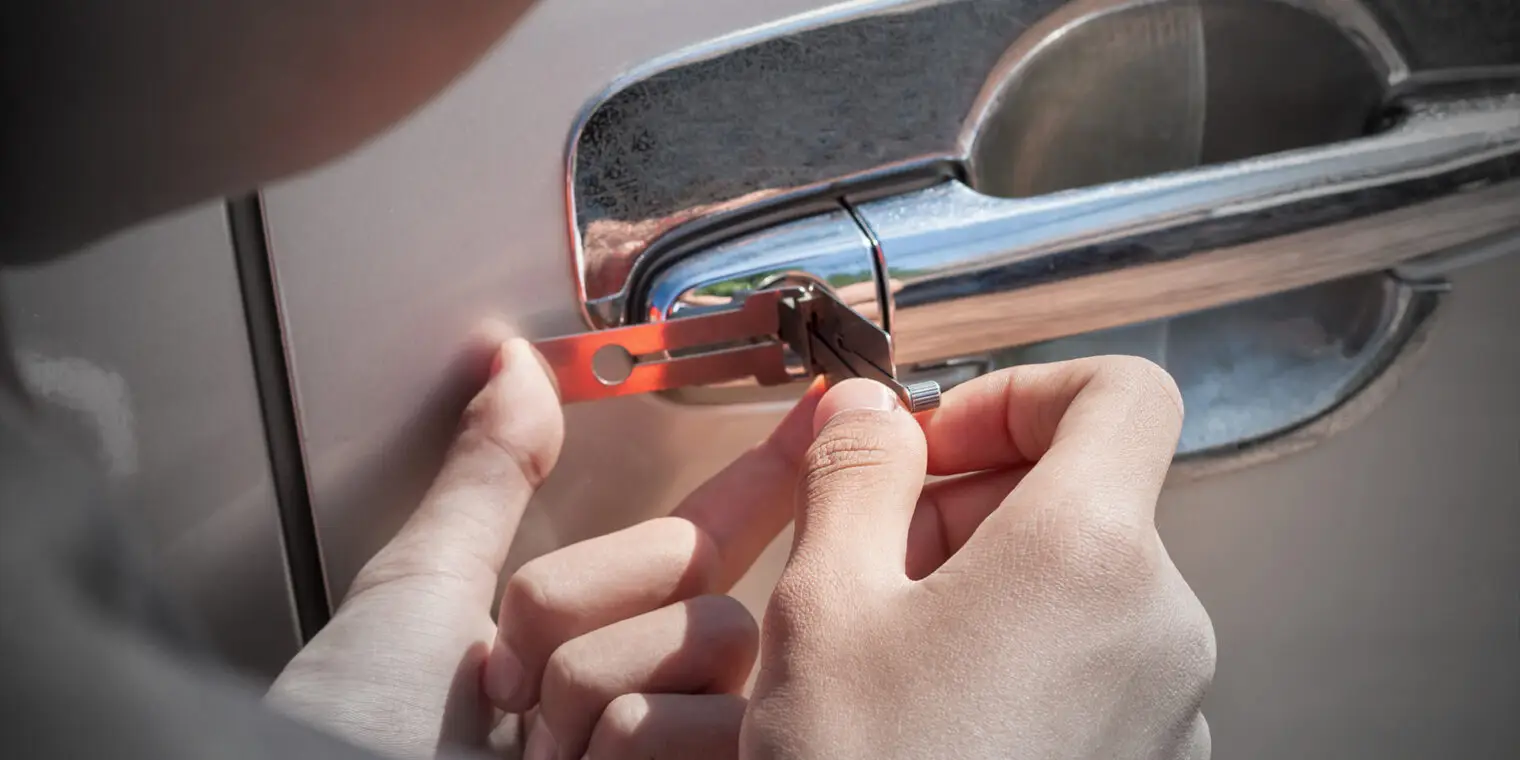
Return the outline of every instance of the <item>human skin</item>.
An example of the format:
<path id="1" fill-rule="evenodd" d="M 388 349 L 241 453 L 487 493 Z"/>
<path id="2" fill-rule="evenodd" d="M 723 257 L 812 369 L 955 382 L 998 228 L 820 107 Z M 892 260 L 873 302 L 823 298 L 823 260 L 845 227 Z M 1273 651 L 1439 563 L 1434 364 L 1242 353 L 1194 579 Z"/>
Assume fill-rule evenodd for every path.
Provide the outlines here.
<path id="1" fill-rule="evenodd" d="M 1199 758 L 1209 756 L 1209 733 L 1198 708 L 1214 669 L 1214 637 L 1207 615 L 1167 556 L 1153 523 L 1155 503 L 1180 431 L 1181 401 L 1167 374 L 1141 359 L 1105 358 L 1006 370 L 952 390 L 938 412 L 914 418 L 879 383 L 847 380 L 825 394 L 816 386 L 769 437 L 685 500 L 672 515 L 556 551 L 527 564 L 507 581 L 495 626 L 488 611 L 520 513 L 557 459 L 563 424 L 552 383 L 529 344 L 511 340 L 503 345 L 497 373 L 473 403 L 438 482 L 403 531 L 366 567 L 330 625 L 294 661 L 270 693 L 275 706 L 401 757 L 428 757 L 441 745 L 525 751 L 529 760 L 592 758 L 1066 757 Z M 798 525 L 791 556 L 767 613 L 764 639 L 743 606 L 723 595 L 794 516 Z M 761 672 L 751 700 L 740 693 L 758 652 Z"/>

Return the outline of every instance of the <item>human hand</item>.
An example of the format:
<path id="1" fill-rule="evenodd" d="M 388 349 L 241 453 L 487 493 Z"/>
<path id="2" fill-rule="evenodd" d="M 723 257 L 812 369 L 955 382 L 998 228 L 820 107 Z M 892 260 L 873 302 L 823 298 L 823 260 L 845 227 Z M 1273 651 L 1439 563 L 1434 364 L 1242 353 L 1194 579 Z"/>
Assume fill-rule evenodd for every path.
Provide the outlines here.
<path id="1" fill-rule="evenodd" d="M 494 709 L 481 686 L 486 684 L 510 713 L 538 706 L 533 750 L 544 757 L 554 736 L 564 756 L 576 758 L 589 745 L 592 757 L 721 758 L 734 756 L 745 703 L 735 694 L 749 674 L 758 644 L 756 625 L 746 609 L 720 594 L 733 584 L 791 518 L 794 490 L 819 393 L 812 392 L 769 438 L 689 497 L 672 516 L 560 550 L 528 563 L 507 582 L 499 634 L 489 615 L 500 573 L 523 509 L 558 458 L 563 432 L 562 414 L 552 382 L 526 341 L 504 343 L 491 380 L 472 403 L 441 473 L 411 521 L 360 573 L 333 619 L 280 675 L 268 697 L 274 706 L 366 746 L 403 757 L 432 757 L 443 746 L 520 750 L 518 721 Z"/>
<path id="2" fill-rule="evenodd" d="M 557 462 L 563 437 L 563 417 L 555 389 L 535 350 L 524 340 L 511 340 L 500 346 L 489 382 L 470 404 L 441 471 L 418 509 L 393 540 L 361 570 L 331 621 L 293 660 L 275 682 L 266 699 L 279 709 L 373 749 L 401 757 L 433 757 L 442 746 L 483 747 L 500 719 L 481 692 L 480 674 L 496 632 L 490 613 L 499 577 L 521 515 L 533 494 Z"/>
<path id="3" fill-rule="evenodd" d="M 518 713 L 533 710 L 525 760 L 619 760 L 721 760 L 738 757 L 739 733 L 747 703 L 740 693 L 752 669 L 759 642 L 758 626 L 742 604 L 724 594 L 792 519 L 796 484 L 812 432 L 812 418 L 823 387 L 816 385 L 771 436 L 690 495 L 671 515 L 562 549 L 528 563 L 508 581 L 501 606 L 499 636 L 487 669 L 485 688 L 500 709 Z"/>
<path id="4" fill-rule="evenodd" d="M 748 760 L 847 758 L 1206 758 L 1211 740 L 1198 706 L 1214 672 L 1215 644 L 1209 617 L 1170 560 L 1153 525 L 1154 508 L 1181 431 L 1182 401 L 1168 375 L 1142 359 L 1101 358 L 1003 371 L 955 388 L 921 428 L 883 387 L 868 381 L 847 381 L 827 393 L 816 411 L 817 438 L 807 456 L 793 552 L 767 612 L 760 675 L 743 728 L 743 756 Z M 957 478 L 924 485 L 926 473 Z"/>

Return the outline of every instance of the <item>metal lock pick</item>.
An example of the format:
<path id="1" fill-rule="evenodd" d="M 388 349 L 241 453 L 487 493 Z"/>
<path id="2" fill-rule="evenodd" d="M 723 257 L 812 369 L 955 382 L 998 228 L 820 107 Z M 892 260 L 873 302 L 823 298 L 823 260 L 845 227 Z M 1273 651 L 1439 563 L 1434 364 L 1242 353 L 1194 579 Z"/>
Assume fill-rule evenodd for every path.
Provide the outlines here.
<path id="1" fill-rule="evenodd" d="M 936 381 L 905 385 L 897 379 L 891 335 L 829 293 L 818 287 L 794 287 L 754 292 L 738 307 L 695 316 L 593 332 L 547 340 L 535 344 L 554 372 L 565 404 L 753 378 L 768 387 L 800 379 L 788 366 L 799 366 L 804 377 L 825 375 L 831 384 L 854 377 L 873 379 L 890 387 L 912 413 L 937 408 L 942 390 Z"/>

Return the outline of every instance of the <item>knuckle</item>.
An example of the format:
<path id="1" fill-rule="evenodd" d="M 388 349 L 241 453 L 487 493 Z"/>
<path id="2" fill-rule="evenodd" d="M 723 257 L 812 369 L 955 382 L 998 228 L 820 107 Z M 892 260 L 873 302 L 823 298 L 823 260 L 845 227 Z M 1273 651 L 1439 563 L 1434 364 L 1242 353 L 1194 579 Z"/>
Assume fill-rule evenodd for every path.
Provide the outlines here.
<path id="1" fill-rule="evenodd" d="M 1159 576 L 1162 564 L 1154 529 L 1125 509 L 1117 513 L 1083 521 L 1079 543 L 1085 555 L 1096 560 L 1089 565 L 1101 581 L 1132 579 L 1144 583 L 1154 581 Z"/>
<path id="2" fill-rule="evenodd" d="M 1190 678 L 1197 699 L 1200 703 L 1204 693 L 1211 685 L 1215 677 L 1217 665 L 1217 637 L 1211 618 L 1201 601 L 1190 590 L 1179 595 L 1176 630 L 1174 634 L 1181 663 L 1180 670 Z"/>
<path id="3" fill-rule="evenodd" d="M 1213 625 L 1207 610 L 1173 565 L 1168 561 L 1152 597 L 1151 613 L 1143 618 L 1152 622 L 1151 628 L 1153 644 L 1150 649 L 1153 663 L 1166 674 L 1176 705 L 1189 720 L 1198 713 L 1215 676 L 1217 657 L 1217 642 Z"/>
<path id="4" fill-rule="evenodd" d="M 1175 380 L 1169 372 L 1149 359 L 1132 356 L 1111 356 L 1098 359 L 1099 364 L 1098 373 L 1147 410 L 1163 415 L 1179 424 L 1184 415 L 1184 401 Z"/>
<path id="5" fill-rule="evenodd" d="M 594 698 L 594 678 L 576 644 L 573 640 L 561 646 L 552 653 L 545 665 L 540 700 L 545 704 L 561 706 L 579 703 L 584 699 Z"/>
<path id="6" fill-rule="evenodd" d="M 625 694 L 616 698 L 606 707 L 594 733 L 603 741 L 614 742 L 619 746 L 626 746 L 635 742 L 641 727 L 649 715 L 650 711 L 649 701 L 642 695 L 636 694 Z"/>
<path id="7" fill-rule="evenodd" d="M 496 394 L 485 392 L 476 397 L 466 408 L 462 416 L 457 446 L 465 450 L 486 451 L 502 455 L 510 461 L 528 484 L 535 489 L 541 486 L 556 464 L 562 432 L 551 417 L 531 411 L 516 416 Z"/>
<path id="8" fill-rule="evenodd" d="M 1036 564 L 1044 575 L 1060 578 L 1066 583 L 1099 590 L 1120 599 L 1151 589 L 1159 576 L 1162 563 L 1153 527 L 1144 523 L 1129 510 L 1094 508 L 1091 504 L 1063 502 L 1044 504 L 1016 531 L 1013 549 L 1015 556 Z"/>
<path id="9" fill-rule="evenodd" d="M 648 521 L 640 530 L 649 546 L 659 547 L 666 561 L 681 567 L 672 601 L 693 597 L 713 589 L 720 583 L 723 573 L 723 558 L 718 546 L 711 536 L 690 520 L 680 517 L 663 517 Z"/>
<path id="10" fill-rule="evenodd" d="M 548 579 L 553 574 L 545 572 L 544 560 L 540 558 L 529 562 L 507 580 L 503 593 L 502 605 L 504 617 L 508 612 L 518 619 L 539 620 L 552 616 L 557 608 L 556 595 Z"/>
<path id="11" fill-rule="evenodd" d="M 810 642 L 826 642 L 846 637 L 850 607 L 839 600 L 848 598 L 837 589 L 838 583 L 830 580 L 828 575 L 792 562 L 774 588 L 764 615 L 762 646 L 769 647 L 778 642 L 786 642 L 791 656 L 807 649 Z"/>
<path id="12" fill-rule="evenodd" d="M 767 688 L 757 684 L 756 692 L 749 702 L 742 731 L 744 748 L 743 757 L 772 758 L 800 757 L 797 748 L 811 746 L 822 748 L 840 745 L 839 726 L 825 710 L 820 710 L 812 703 L 815 699 L 812 694 L 796 694 L 797 689 Z M 848 752 L 836 751 L 833 757 L 849 757 Z M 947 753 L 931 753 L 920 757 L 947 756 Z M 819 752 L 818 757 L 830 756 L 829 752 Z"/>
<path id="13" fill-rule="evenodd" d="M 766 612 L 768 628 L 773 618 L 779 621 L 790 621 L 805 618 L 819 605 L 815 585 L 803 574 L 792 568 L 785 573 L 774 588 Z"/>
<path id="14" fill-rule="evenodd" d="M 1211 757 L 1212 745 L 1210 730 L 1206 719 L 1201 710 L 1201 694 L 1196 701 L 1181 706 L 1165 726 L 1165 734 L 1160 748 L 1162 752 L 1159 756 L 1184 760 L 1207 760 Z"/>
<path id="15" fill-rule="evenodd" d="M 887 465 L 893 458 L 886 437 L 874 426 L 847 422 L 830 424 L 810 449 L 806 461 L 811 471 L 816 474 L 865 466 Z"/>
<path id="16" fill-rule="evenodd" d="M 830 423 L 809 450 L 805 459 L 805 483 L 809 495 L 831 492 L 859 479 L 870 478 L 870 473 L 891 467 L 896 460 L 894 442 L 878 425 L 861 424 L 856 419 Z"/>
<path id="17" fill-rule="evenodd" d="M 1198 712 L 1187 732 L 1187 736 L 1183 743 L 1183 750 L 1175 755 L 1185 760 L 1209 760 L 1212 756 L 1212 746 L 1211 731 L 1205 716 Z"/>
<path id="18" fill-rule="evenodd" d="M 807 627 L 806 622 L 812 617 L 813 611 L 819 606 L 814 600 L 805 585 L 784 577 L 774 589 L 764 614 L 766 630 L 788 640 L 794 640 L 805 634 Z"/>

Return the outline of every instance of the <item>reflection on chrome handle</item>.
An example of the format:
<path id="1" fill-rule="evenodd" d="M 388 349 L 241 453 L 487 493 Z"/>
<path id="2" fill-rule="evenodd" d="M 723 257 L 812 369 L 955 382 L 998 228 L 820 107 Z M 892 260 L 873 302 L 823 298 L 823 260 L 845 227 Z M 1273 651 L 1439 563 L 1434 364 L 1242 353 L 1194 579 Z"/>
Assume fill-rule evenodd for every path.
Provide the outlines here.
<path id="1" fill-rule="evenodd" d="M 1420 257 L 1514 235 L 1520 248 L 1520 96 L 1455 103 L 1429 103 L 1413 108 L 1399 126 L 1373 137 L 1236 163 L 1026 199 L 992 198 L 957 182 L 858 205 L 856 215 L 879 244 L 894 302 L 891 321 L 900 363 L 930 362 L 1195 311 L 1357 274 L 1392 268 Z"/>

